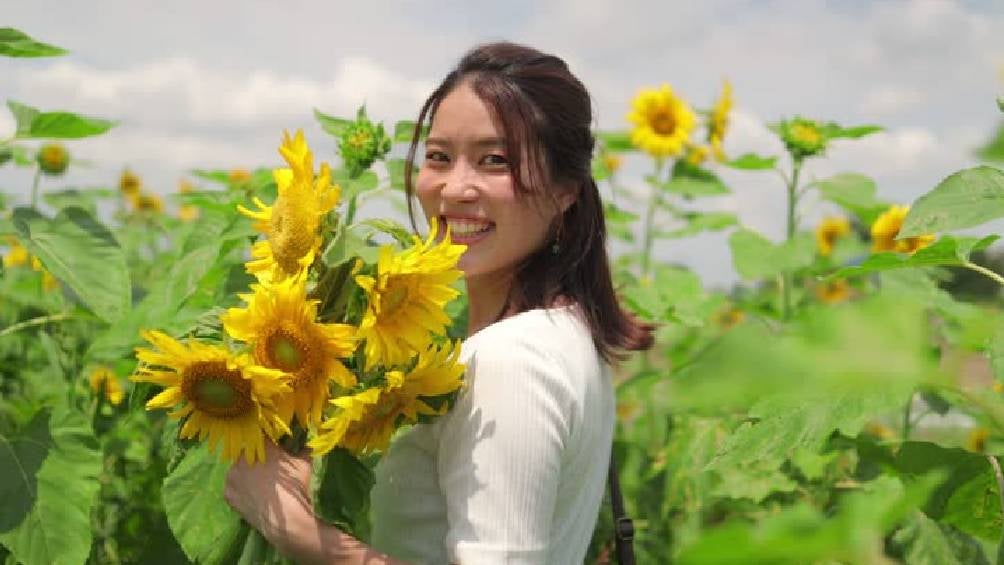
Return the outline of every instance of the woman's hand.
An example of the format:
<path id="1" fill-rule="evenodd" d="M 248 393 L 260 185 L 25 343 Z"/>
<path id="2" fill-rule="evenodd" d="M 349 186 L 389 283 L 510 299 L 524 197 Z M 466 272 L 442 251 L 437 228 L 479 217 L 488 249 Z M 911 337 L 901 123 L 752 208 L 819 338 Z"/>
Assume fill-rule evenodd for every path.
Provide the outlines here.
<path id="1" fill-rule="evenodd" d="M 262 533 L 271 543 L 282 551 L 291 545 L 291 537 L 315 521 L 309 491 L 312 463 L 307 455 L 293 456 L 270 441 L 265 441 L 265 461 L 250 466 L 244 459 L 237 460 L 228 473 L 224 495 L 228 503 L 253 527 Z"/>

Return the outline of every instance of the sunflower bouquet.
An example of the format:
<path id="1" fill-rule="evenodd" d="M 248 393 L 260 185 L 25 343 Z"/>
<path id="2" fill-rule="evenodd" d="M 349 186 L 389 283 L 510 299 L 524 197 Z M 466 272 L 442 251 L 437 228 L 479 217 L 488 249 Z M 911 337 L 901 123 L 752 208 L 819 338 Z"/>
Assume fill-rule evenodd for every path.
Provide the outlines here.
<path id="1" fill-rule="evenodd" d="M 312 153 L 300 131 L 292 136 L 285 132 L 279 151 L 288 166 L 273 170 L 277 196 L 271 206 L 254 197 L 255 210 L 238 205 L 239 213 L 254 219 L 253 229 L 265 236 L 252 245 L 246 271 L 255 278 L 247 293 L 238 294 L 241 305 L 218 312 L 219 340 L 177 339 L 155 329 L 140 332 L 150 346 L 135 349 L 139 367 L 130 379 L 165 387 L 146 403 L 147 409 L 171 409 L 170 417 L 180 422 L 180 440 L 207 440 L 209 448 L 229 463 L 243 457 L 251 464 L 265 459 L 265 439 L 297 449 L 307 443 L 316 457 L 338 450 L 342 459 L 369 456 L 385 449 L 397 428 L 445 413 L 462 383 L 463 365 L 458 362 L 460 346 L 445 336 L 451 320 L 443 308 L 460 294 L 453 286 L 462 276 L 456 265 L 466 246 L 452 244 L 449 233 L 439 234 L 435 220 L 425 240 L 387 219 L 367 220 L 351 226 L 338 211 L 341 191 L 326 163 L 315 172 Z M 376 245 L 372 237 L 378 230 L 392 234 L 397 244 Z"/>

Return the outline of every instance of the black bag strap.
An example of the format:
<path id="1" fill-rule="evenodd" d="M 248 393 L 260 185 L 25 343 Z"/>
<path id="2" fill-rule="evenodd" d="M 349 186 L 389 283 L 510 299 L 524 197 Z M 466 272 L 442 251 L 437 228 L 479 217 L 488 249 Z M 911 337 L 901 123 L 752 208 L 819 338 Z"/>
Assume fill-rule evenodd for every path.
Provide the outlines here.
<path id="1" fill-rule="evenodd" d="M 623 501 L 613 450 L 611 451 L 608 480 L 614 525 L 615 543 L 615 549 L 617 556 L 617 564 L 622 565 L 635 565 L 635 557 L 633 549 L 634 527 L 632 520 L 626 516 Z"/>

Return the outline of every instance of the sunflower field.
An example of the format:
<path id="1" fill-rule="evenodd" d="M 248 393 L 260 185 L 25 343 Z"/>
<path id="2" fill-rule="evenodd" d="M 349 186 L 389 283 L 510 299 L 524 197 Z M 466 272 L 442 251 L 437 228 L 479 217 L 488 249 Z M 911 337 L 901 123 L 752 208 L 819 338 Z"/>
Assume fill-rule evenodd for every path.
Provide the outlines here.
<path id="1" fill-rule="evenodd" d="M 165 200 L 128 167 L 102 187 L 72 188 L 75 162 L 61 140 L 100 136 L 117 125 L 113 120 L 7 100 L 16 131 L 0 133 L 0 165 L 33 171 L 33 184 L 0 188 L 0 555 L 5 564 L 152 563 L 285 563 L 248 528 L 222 498 L 226 472 L 236 458 L 259 459 L 265 438 L 315 450 L 314 503 L 320 516 L 366 541 L 372 467 L 398 427 L 422 422 L 447 411 L 462 377 L 455 360 L 466 319 L 455 245 L 416 235 L 393 219 L 360 217 L 361 204 L 382 197 L 403 209 L 405 163 L 391 152 L 422 132 L 422 124 L 401 121 L 386 129 L 363 109 L 350 118 L 313 113 L 337 149 L 336 166 L 316 166 L 303 134 L 275 132 L 280 155 L 257 170 L 179 170 L 179 188 Z M 864 170 L 819 179 L 812 171 L 831 148 L 882 131 L 879 125 L 844 125 L 794 114 L 769 124 L 784 153 L 730 155 L 726 148 L 735 93 L 726 81 L 718 98 L 698 108 L 668 84 L 639 90 L 619 131 L 598 131 L 593 173 L 603 193 L 617 283 L 624 302 L 644 319 L 659 323 L 655 349 L 629 357 L 616 371 L 618 424 L 614 448 L 640 563 L 1004 563 L 1004 329 L 1000 293 L 1004 281 L 987 224 L 1004 216 L 1004 172 L 989 163 L 1004 161 L 1004 128 L 979 154 L 985 165 L 951 172 L 914 202 L 890 202 Z M 773 241 L 705 202 L 734 190 L 721 179 L 726 169 L 732 178 L 767 174 L 777 181 L 776 207 L 786 210 L 783 240 Z M 693 271 L 659 259 L 656 246 L 670 249 L 701 233 L 725 230 L 739 283 L 727 290 L 711 289 Z M 12 28 L 0 29 L 0 56 L 59 57 L 67 52 Z M 609 505 L 604 504 L 588 555 L 588 563 L 611 563 L 614 540 Z M 816 226 L 802 221 L 807 196 L 835 211 Z M 625 181 L 624 161 L 649 159 L 651 170 L 642 183 Z"/>

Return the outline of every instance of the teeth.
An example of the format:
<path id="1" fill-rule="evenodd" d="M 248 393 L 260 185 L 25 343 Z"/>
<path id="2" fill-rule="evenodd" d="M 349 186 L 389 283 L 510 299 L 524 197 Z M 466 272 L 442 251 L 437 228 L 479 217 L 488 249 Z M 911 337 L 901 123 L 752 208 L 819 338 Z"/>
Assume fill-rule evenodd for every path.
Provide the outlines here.
<path id="1" fill-rule="evenodd" d="M 451 232 L 455 236 L 464 236 L 471 235 L 488 231 L 491 227 L 491 223 L 475 221 L 461 220 L 447 220 L 447 223 Z"/>

